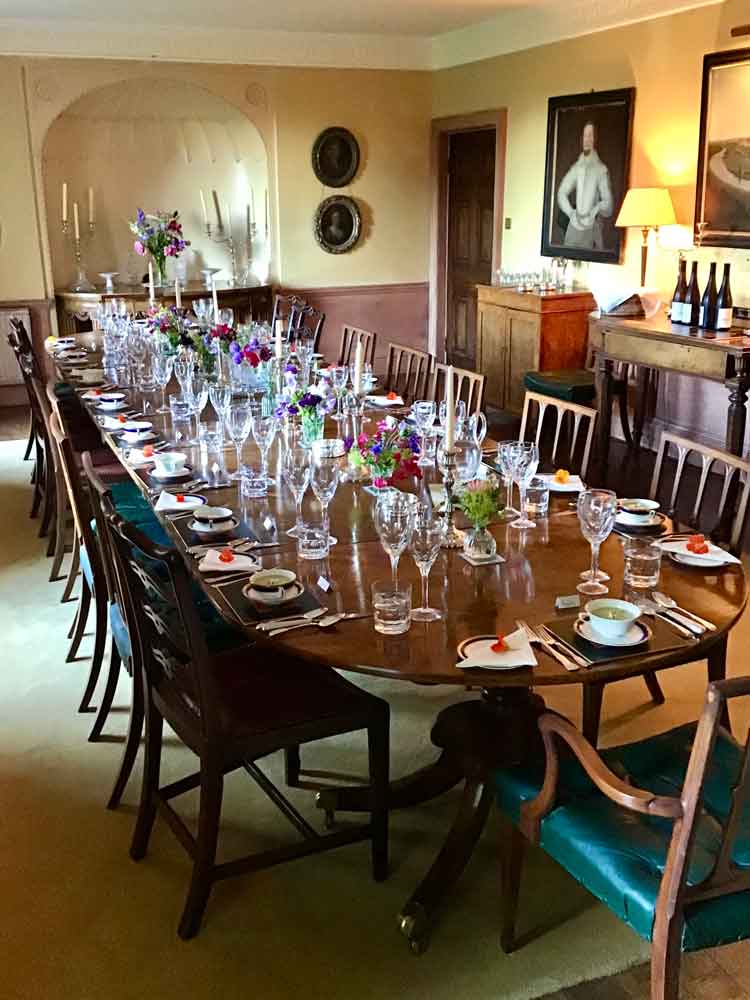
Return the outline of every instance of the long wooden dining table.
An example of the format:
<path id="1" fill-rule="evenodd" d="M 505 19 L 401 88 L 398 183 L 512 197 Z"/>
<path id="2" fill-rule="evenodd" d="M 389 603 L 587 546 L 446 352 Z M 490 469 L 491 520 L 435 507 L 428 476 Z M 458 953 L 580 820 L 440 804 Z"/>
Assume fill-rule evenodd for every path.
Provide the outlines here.
<path id="1" fill-rule="evenodd" d="M 272 638 L 246 624 L 260 654 L 271 658 L 276 651 L 338 670 L 424 685 L 453 685 L 463 698 L 439 712 L 430 734 L 437 751 L 434 763 L 391 784 L 390 808 L 416 806 L 464 782 L 456 818 L 432 867 L 401 910 L 398 923 L 415 954 L 425 949 L 437 912 L 466 865 L 481 834 L 493 800 L 492 771 L 522 759 L 538 742 L 537 716 L 544 710 L 542 689 L 562 685 L 590 686 L 599 693 L 610 682 L 707 658 L 709 678 L 721 674 L 728 634 L 743 611 L 748 591 L 741 565 L 705 571 L 678 565 L 664 556 L 659 587 L 683 606 L 714 622 L 716 631 L 667 651 L 621 656 L 571 673 L 538 647 L 536 667 L 504 671 L 459 669 L 457 647 L 465 638 L 514 632 L 517 618 L 533 624 L 568 619 L 576 613 L 555 611 L 556 596 L 575 594 L 580 572 L 589 566 L 590 548 L 581 535 L 570 494 L 553 494 L 549 517 L 538 519 L 536 529 L 520 530 L 499 523 L 490 526 L 504 561 L 494 565 L 472 566 L 455 550 L 443 550 L 430 574 L 430 602 L 442 612 L 440 621 L 412 624 L 407 634 L 386 637 L 374 631 L 369 593 L 373 580 L 389 577 L 389 561 L 378 539 L 372 519 L 373 498 L 360 483 L 341 483 L 330 506 L 330 528 L 337 541 L 324 561 L 298 561 L 295 540 L 286 534 L 295 521 L 295 504 L 280 475 L 283 442 L 280 434 L 270 456 L 274 484 L 263 499 L 240 499 L 237 483 L 209 491 L 203 485 L 191 491 L 208 495 L 209 503 L 233 508 L 267 547 L 258 550 L 264 566 L 292 568 L 311 593 L 332 612 L 358 612 L 369 616 L 341 621 L 333 627 L 300 629 Z M 336 812 L 369 810 L 369 789 L 363 785 L 321 786 L 316 799 L 331 821 Z M 207 582 L 169 515 L 158 515 L 202 588 L 229 623 L 238 625 L 216 584 Z M 623 540 L 613 535 L 601 547 L 601 565 L 611 576 L 610 593 L 618 597 L 623 591 Z M 103 436 L 150 502 L 155 502 L 154 483 L 147 473 L 128 466 L 116 437 L 102 430 Z M 419 573 L 407 552 L 399 561 L 399 581 L 411 584 L 418 595 Z M 429 500 L 428 481 L 440 481 L 437 472 L 429 469 L 425 479 L 402 485 Z M 318 520 L 321 511 L 309 492 L 305 501 L 305 518 Z M 171 429 L 158 413 L 147 413 L 156 430 L 168 437 Z M 200 450 L 180 448 L 188 453 L 196 475 L 202 475 Z M 243 454 L 244 462 L 259 465 L 258 451 L 248 442 Z M 129 390 L 131 404 L 140 411 L 147 397 Z M 227 470 L 233 469 L 234 446 L 226 445 Z M 474 698 L 465 698 L 466 689 L 477 691 Z"/>

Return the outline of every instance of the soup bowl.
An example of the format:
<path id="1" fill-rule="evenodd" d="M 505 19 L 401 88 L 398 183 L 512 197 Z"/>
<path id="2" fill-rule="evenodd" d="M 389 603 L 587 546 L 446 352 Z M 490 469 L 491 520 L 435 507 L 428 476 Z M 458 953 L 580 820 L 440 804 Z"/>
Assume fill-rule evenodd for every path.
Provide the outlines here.
<path id="1" fill-rule="evenodd" d="M 641 609 L 636 605 L 630 602 L 613 598 L 605 597 L 588 602 L 585 609 L 589 616 L 592 630 L 604 639 L 615 639 L 624 637 L 633 624 L 641 615 Z"/>

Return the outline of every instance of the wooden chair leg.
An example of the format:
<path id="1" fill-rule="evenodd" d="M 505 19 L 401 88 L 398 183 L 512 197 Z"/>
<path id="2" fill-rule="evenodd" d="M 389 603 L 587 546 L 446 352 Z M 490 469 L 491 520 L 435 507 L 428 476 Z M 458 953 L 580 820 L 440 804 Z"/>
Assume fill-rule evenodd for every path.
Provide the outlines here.
<path id="1" fill-rule="evenodd" d="M 163 725 L 163 718 L 153 704 L 146 703 L 145 708 L 146 730 L 146 740 L 141 797 L 129 855 L 134 860 L 141 860 L 145 855 L 156 814 L 159 783 Z"/>
<path id="2" fill-rule="evenodd" d="M 716 643 L 710 652 L 707 658 L 708 670 L 708 678 L 709 682 L 718 681 L 726 679 L 727 638 L 726 635 L 723 639 Z M 721 719 L 721 723 L 728 732 L 731 732 L 731 728 L 729 712 L 727 701 L 725 700 L 722 707 Z"/>
<path id="3" fill-rule="evenodd" d="M 87 582 L 84 579 L 82 587 L 80 602 L 76 619 L 74 631 L 68 653 L 66 657 L 66 662 L 70 662 L 74 660 L 83 637 L 91 603 L 91 592 Z"/>
<path id="4" fill-rule="evenodd" d="M 681 914 L 674 915 L 670 920 L 665 916 L 662 920 L 657 909 L 652 947 L 651 968 L 651 987 L 650 996 L 651 1000 L 679 1000 L 679 989 L 681 954 L 681 941 L 683 925 Z"/>
<path id="5" fill-rule="evenodd" d="M 70 627 L 68 631 L 67 636 L 68 640 L 70 640 L 74 633 L 76 629 L 81 606 L 79 601 L 78 606 Z"/>
<path id="6" fill-rule="evenodd" d="M 62 564 L 66 550 L 66 529 L 67 525 L 66 512 L 66 507 L 59 495 L 56 501 L 56 511 L 55 518 L 53 562 L 50 570 L 49 581 L 53 582 L 58 580 Z"/>
<path id="7" fill-rule="evenodd" d="M 284 752 L 285 770 L 285 782 L 288 787 L 299 787 L 299 777 L 301 765 L 300 756 L 300 746 L 288 747 Z"/>
<path id="8" fill-rule="evenodd" d="M 651 697 L 655 705 L 662 705 L 665 701 L 665 697 L 655 671 L 648 671 L 644 676 L 644 681 Z"/>
<path id="9" fill-rule="evenodd" d="M 388 805 L 389 787 L 389 713 L 385 712 L 384 718 L 368 728 L 369 770 L 373 797 L 371 815 L 371 842 L 373 879 L 379 882 L 387 879 L 389 867 L 388 825 L 389 821 Z"/>
<path id="10" fill-rule="evenodd" d="M 114 637 L 110 641 L 110 662 L 105 689 L 102 695 L 98 712 L 88 738 L 91 743 L 99 739 L 112 705 L 120 674 L 121 658 Z"/>
<path id="11" fill-rule="evenodd" d="M 118 807 L 131 774 L 140 744 L 144 720 L 144 706 L 142 682 L 140 671 L 133 670 L 133 687 L 130 716 L 128 730 L 119 771 L 106 807 L 113 810 Z"/>
<path id="12" fill-rule="evenodd" d="M 33 418 L 31 416 L 27 444 L 23 458 L 24 461 L 29 460 L 35 440 L 33 422 Z"/>
<path id="13" fill-rule="evenodd" d="M 54 490 L 45 478 L 42 510 L 38 538 L 50 536 L 46 554 L 51 557 L 54 547 L 53 529 L 55 518 L 55 497 Z"/>
<path id="14" fill-rule="evenodd" d="M 628 448 L 633 448 L 633 439 L 631 434 L 628 410 L 627 385 L 627 380 L 624 378 L 622 387 L 617 393 L 618 410 L 622 431 Z"/>
<path id="15" fill-rule="evenodd" d="M 95 639 L 94 648 L 89 675 L 78 710 L 82 713 L 91 710 L 91 700 L 94 694 L 101 670 L 107 638 L 108 612 L 106 597 L 94 593 L 95 615 Z"/>
<path id="16" fill-rule="evenodd" d="M 525 845 L 525 838 L 514 824 L 508 824 L 510 828 L 504 846 L 501 861 L 501 930 L 500 945 L 504 953 L 509 954 L 515 949 L 515 930 Z"/>
<path id="17" fill-rule="evenodd" d="M 584 684 L 583 695 L 583 707 L 582 730 L 584 737 L 595 747 L 597 746 L 603 699 L 604 685 L 600 683 Z"/>
<path id="18" fill-rule="evenodd" d="M 76 531 L 74 537 L 72 556 L 65 587 L 61 599 L 61 603 L 66 603 L 70 600 L 75 583 L 79 573 L 80 565 L 80 540 Z"/>
<path id="19" fill-rule="evenodd" d="M 189 939 L 198 932 L 212 887 L 223 792 L 223 774 L 210 768 L 202 760 L 201 765 L 200 806 L 197 840 L 191 882 L 178 930 L 179 936 L 183 939 Z"/>

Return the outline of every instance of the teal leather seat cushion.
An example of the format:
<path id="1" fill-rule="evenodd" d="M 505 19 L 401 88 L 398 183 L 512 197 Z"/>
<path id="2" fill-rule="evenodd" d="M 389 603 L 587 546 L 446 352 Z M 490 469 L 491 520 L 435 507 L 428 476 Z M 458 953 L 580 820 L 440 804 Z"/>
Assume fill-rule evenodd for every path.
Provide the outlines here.
<path id="1" fill-rule="evenodd" d="M 524 385 L 526 389 L 562 400 L 586 405 L 592 402 L 596 395 L 595 379 L 593 373 L 583 370 L 528 371 L 524 376 Z"/>
<path id="2" fill-rule="evenodd" d="M 129 660 L 132 655 L 132 650 L 129 633 L 120 608 L 117 602 L 110 602 L 109 607 L 109 614 L 110 626 L 117 649 L 122 660 Z"/>
<path id="3" fill-rule="evenodd" d="M 576 761 L 567 756 L 562 762 L 558 798 L 555 807 L 541 824 L 540 846 L 586 888 L 609 907 L 641 937 L 651 940 L 655 908 L 672 832 L 672 822 L 623 810 L 598 792 Z M 637 786 L 663 795 L 678 795 L 682 788 L 697 725 L 689 724 L 631 745 L 604 750 L 600 756 L 613 771 Z M 735 741 L 722 734 L 718 738 L 706 778 L 704 803 L 687 872 L 687 881 L 691 886 L 703 880 L 712 870 L 721 841 L 722 827 L 730 810 L 730 794 L 739 774 L 743 751 Z M 690 905 L 687 909 L 682 945 L 687 952 L 750 938 L 750 891 Z M 495 776 L 498 802 L 502 810 L 516 823 L 522 802 L 535 798 L 542 784 L 543 762 L 539 759 L 515 768 L 497 770 Z M 741 868 L 750 868 L 750 805 L 744 810 L 733 854 L 734 863 Z"/>

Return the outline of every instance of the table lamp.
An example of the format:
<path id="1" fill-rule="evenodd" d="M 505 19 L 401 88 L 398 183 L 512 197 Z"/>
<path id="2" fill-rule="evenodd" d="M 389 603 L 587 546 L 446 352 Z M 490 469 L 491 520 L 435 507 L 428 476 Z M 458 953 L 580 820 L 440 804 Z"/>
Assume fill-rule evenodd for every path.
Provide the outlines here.
<path id="1" fill-rule="evenodd" d="M 641 251 L 641 287 L 645 286 L 648 249 L 648 237 L 651 229 L 658 230 L 660 226 L 675 225 L 676 219 L 670 192 L 664 188 L 631 188 L 627 192 L 615 224 L 618 228 L 638 228 L 642 229 L 643 241 Z"/>

